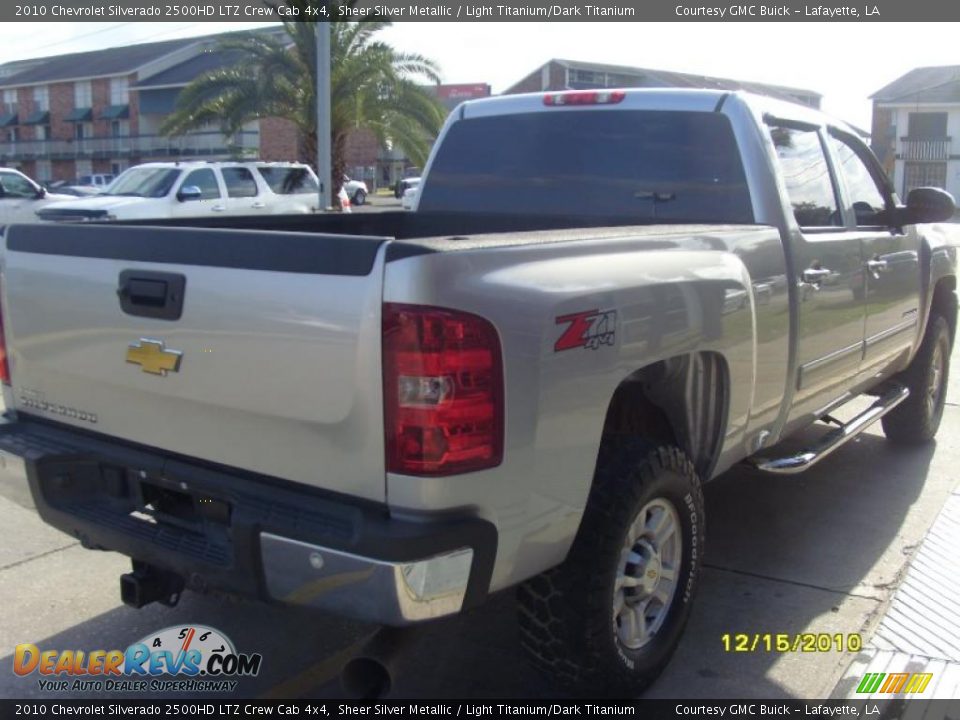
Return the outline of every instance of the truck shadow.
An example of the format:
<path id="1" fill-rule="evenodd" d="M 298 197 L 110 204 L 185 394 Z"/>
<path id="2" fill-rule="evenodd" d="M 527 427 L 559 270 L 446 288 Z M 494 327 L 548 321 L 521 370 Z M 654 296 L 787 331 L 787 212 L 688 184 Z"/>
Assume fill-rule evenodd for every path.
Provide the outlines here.
<path id="1" fill-rule="evenodd" d="M 768 675 L 779 662 L 794 663 L 800 672 L 824 674 L 825 682 L 833 681 L 843 656 L 725 652 L 720 637 L 726 633 L 838 632 L 841 606 L 851 603 L 861 608 L 865 621 L 906 560 L 882 561 L 925 482 L 935 445 L 914 449 L 893 448 L 877 435 L 867 433 L 805 474 L 791 478 L 771 477 L 740 465 L 707 485 L 707 554 L 699 593 L 686 634 L 675 657 L 647 697 L 790 697 L 790 687 Z M 187 593 L 176 608 L 153 605 L 137 612 L 121 606 L 48 638 L 22 638 L 45 649 L 123 649 L 145 635 L 173 625 L 206 624 L 228 634 L 239 651 L 264 654 L 260 676 L 242 679 L 234 694 L 193 695 L 215 701 L 233 697 L 342 698 L 337 673 L 376 628 L 296 609 Z M 392 698 L 552 698 L 565 692 L 527 667 L 520 649 L 513 592 L 504 592 L 476 611 L 423 626 L 403 656 Z M 36 673 L 23 679 L 10 674 L 0 682 L 0 694 L 6 697 L 51 698 L 53 694 L 39 690 Z M 138 693 L 65 692 L 56 697 L 144 697 Z M 821 430 L 812 429 L 792 441 L 803 443 Z M 12 649 L 0 662 L 9 669 L 13 664 Z M 856 631 L 850 627 L 849 612 L 842 632 Z"/>

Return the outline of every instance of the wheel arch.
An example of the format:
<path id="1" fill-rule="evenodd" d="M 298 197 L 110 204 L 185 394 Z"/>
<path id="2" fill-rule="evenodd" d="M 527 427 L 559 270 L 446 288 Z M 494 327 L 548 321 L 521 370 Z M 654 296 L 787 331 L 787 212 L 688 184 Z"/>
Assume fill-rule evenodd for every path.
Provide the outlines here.
<path id="1" fill-rule="evenodd" d="M 624 378 L 616 388 L 608 404 L 602 435 L 630 435 L 648 438 L 654 443 L 677 445 L 693 463 L 699 476 L 704 480 L 710 477 L 719 457 L 726 428 L 729 404 L 729 369 L 724 355 L 713 351 L 702 351 L 668 358 L 638 369 Z"/>

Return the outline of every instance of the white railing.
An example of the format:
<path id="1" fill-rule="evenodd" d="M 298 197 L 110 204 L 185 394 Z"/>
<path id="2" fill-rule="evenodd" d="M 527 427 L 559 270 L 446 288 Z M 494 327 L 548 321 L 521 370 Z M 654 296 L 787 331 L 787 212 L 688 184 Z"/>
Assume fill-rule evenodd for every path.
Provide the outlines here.
<path id="1" fill-rule="evenodd" d="M 931 139 L 925 139 L 909 137 L 900 137 L 900 157 L 905 161 L 940 162 L 948 160 L 951 154 L 952 138 L 948 137 Z"/>
<path id="2" fill-rule="evenodd" d="M 145 135 L 58 140 L 30 140 L 0 143 L 0 165 L 6 160 L 60 159 L 91 158 L 95 157 L 110 158 L 138 157 L 143 159 L 150 158 L 172 158 L 232 154 L 256 154 L 259 148 L 259 131 L 244 131 L 227 137 L 220 133 L 195 133 L 169 137 L 161 135 Z"/>

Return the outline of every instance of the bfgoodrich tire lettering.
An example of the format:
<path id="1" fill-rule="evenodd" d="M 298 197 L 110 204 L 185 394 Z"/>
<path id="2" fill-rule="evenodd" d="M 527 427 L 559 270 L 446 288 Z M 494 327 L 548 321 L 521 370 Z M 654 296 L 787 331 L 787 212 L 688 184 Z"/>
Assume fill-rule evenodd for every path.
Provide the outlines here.
<path id="1" fill-rule="evenodd" d="M 518 590 L 521 642 L 536 667 L 575 692 L 586 694 L 633 695 L 653 682 L 666 665 L 678 643 L 689 615 L 699 578 L 704 546 L 704 506 L 700 482 L 690 460 L 676 447 L 654 448 L 640 439 L 611 437 L 603 441 L 591 496 L 571 551 L 563 564 L 523 584 Z M 668 607 L 656 628 L 645 641 L 624 642 L 622 619 L 618 621 L 617 591 L 623 585 L 624 567 L 633 580 L 630 589 L 637 607 L 661 587 L 653 576 L 641 588 L 638 580 L 661 567 L 636 558 L 651 555 L 657 512 L 667 507 L 673 509 L 681 552 Z M 647 513 L 639 543 L 629 544 L 630 531 L 645 509 Z M 663 545 L 663 570 L 670 565 L 669 542 Z M 622 562 L 632 552 L 636 557 L 631 563 Z"/>

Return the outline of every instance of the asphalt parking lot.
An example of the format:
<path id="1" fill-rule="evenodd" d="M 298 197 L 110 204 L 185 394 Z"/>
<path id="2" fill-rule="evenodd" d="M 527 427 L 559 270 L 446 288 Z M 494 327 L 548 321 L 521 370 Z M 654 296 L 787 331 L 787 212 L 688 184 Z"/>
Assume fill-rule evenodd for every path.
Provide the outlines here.
<path id="1" fill-rule="evenodd" d="M 672 664 L 646 697 L 719 698 L 819 698 L 828 696 L 853 656 L 845 652 L 803 653 L 725 652 L 721 638 L 726 633 L 860 633 L 868 637 L 919 544 L 949 494 L 956 489 L 960 456 L 960 368 L 955 366 L 943 422 L 936 444 L 906 451 L 886 444 L 877 426 L 803 476 L 776 479 L 739 466 L 707 485 L 707 562 L 690 624 Z M 339 669 L 376 628 L 290 608 L 187 594 L 175 609 L 154 604 L 138 612 L 121 604 L 117 578 L 130 567 L 122 556 L 85 550 L 71 538 L 44 525 L 35 514 L 25 486 L 0 483 L 0 509 L 6 540 L 0 547 L 0 679 L 0 696 L 10 698 L 53 698 L 39 688 L 36 675 L 22 679 L 11 672 L 13 647 L 30 641 L 44 649 L 122 649 L 147 634 L 174 625 L 200 623 L 223 630 L 241 652 L 261 652 L 264 658 L 260 676 L 242 681 L 237 693 L 247 697 L 342 697 L 337 680 Z M 563 695 L 526 666 L 519 646 L 512 593 L 504 593 L 479 610 L 424 626 L 402 659 L 394 697 L 533 698 Z"/>

